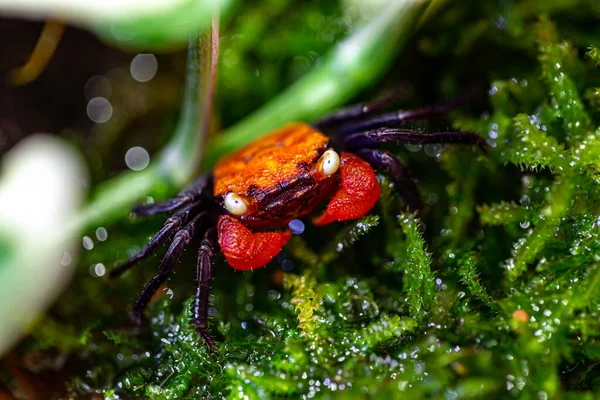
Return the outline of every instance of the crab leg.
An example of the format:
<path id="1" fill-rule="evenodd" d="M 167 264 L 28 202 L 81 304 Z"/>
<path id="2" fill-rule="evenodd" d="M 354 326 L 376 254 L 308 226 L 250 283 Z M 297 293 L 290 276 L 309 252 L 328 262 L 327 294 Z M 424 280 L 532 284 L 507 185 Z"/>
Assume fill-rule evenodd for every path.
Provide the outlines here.
<path id="1" fill-rule="evenodd" d="M 259 268 L 266 265 L 270 260 L 280 252 L 281 248 L 291 237 L 291 232 L 287 231 L 282 233 L 272 232 L 252 232 L 236 219 L 228 215 L 224 215 L 219 218 L 218 225 L 218 241 L 224 255 L 229 264 L 234 268 L 240 270 L 249 270 Z"/>
<path id="2" fill-rule="evenodd" d="M 313 220 L 315 225 L 320 226 L 336 221 L 341 221 L 357 219 L 363 216 L 372 208 L 379 198 L 380 192 L 380 186 L 376 179 L 373 169 L 368 163 L 356 155 L 349 153 L 342 153 L 340 171 L 341 169 L 341 181 L 337 190 L 323 214 Z"/>
<path id="3" fill-rule="evenodd" d="M 476 144 L 480 147 L 482 151 L 486 152 L 486 143 L 481 137 L 474 133 L 458 132 L 434 132 L 430 133 L 417 131 L 409 129 L 389 128 L 382 128 L 378 129 L 354 133 L 344 138 L 344 140 L 348 146 L 354 149 L 375 147 L 380 144 L 387 143 L 421 144 L 438 143 Z"/>
<path id="4" fill-rule="evenodd" d="M 210 228 L 205 234 L 198 253 L 197 272 L 197 287 L 194 306 L 194 317 L 195 325 L 203 339 L 210 348 L 216 348 L 213 340 L 206 330 L 208 317 L 209 298 L 210 288 L 209 284 L 211 277 L 211 258 L 214 254 L 216 241 L 215 232 L 214 228 Z"/>
<path id="5" fill-rule="evenodd" d="M 383 114 L 366 120 L 353 123 L 348 123 L 341 128 L 341 135 L 357 132 L 393 125 L 403 125 L 411 122 L 443 116 L 453 109 L 458 104 L 448 103 L 418 109 L 398 110 Z"/>
<path id="6" fill-rule="evenodd" d="M 389 93 L 369 103 L 357 103 L 336 111 L 323 117 L 311 125 L 315 126 L 318 130 L 335 124 L 346 123 L 369 115 L 375 112 L 388 107 L 395 102 L 395 100 L 401 96 L 394 93 Z"/>
<path id="7" fill-rule="evenodd" d="M 360 131 L 368 130 L 391 125 L 401 126 L 407 123 L 422 120 L 439 117 L 444 115 L 459 106 L 465 103 L 476 94 L 475 90 L 471 90 L 464 95 L 450 100 L 443 103 L 417 109 L 401 109 L 392 111 L 384 114 L 353 122 L 353 121 L 364 117 L 368 117 L 378 111 L 389 107 L 400 100 L 401 96 L 392 92 L 369 103 L 361 103 L 350 106 L 323 117 L 312 125 L 320 129 L 336 124 L 343 124 L 339 132 L 343 135 Z"/>
<path id="8" fill-rule="evenodd" d="M 200 197 L 205 189 L 209 186 L 211 179 L 211 175 L 202 175 L 181 191 L 176 198 L 166 200 L 158 203 L 136 206 L 133 211 L 137 216 L 149 216 L 161 213 L 172 211 L 182 206 L 192 202 Z"/>
<path id="9" fill-rule="evenodd" d="M 356 153 L 371 165 L 374 169 L 384 169 L 389 177 L 393 182 L 396 189 L 403 198 L 410 209 L 414 211 L 421 211 L 422 207 L 422 201 L 417 187 L 414 181 L 410 176 L 408 172 L 398 158 L 388 151 L 379 149 L 362 149 Z"/>
<path id="10" fill-rule="evenodd" d="M 157 273 L 148 283 L 144 288 L 136 300 L 132 308 L 132 315 L 135 322 L 141 324 L 143 320 L 143 313 L 148 304 L 153 296 L 159 288 L 167 279 L 173 270 L 182 253 L 184 247 L 190 243 L 194 234 L 194 230 L 197 223 L 203 214 L 198 214 L 185 226 L 175 234 L 174 238 L 161 263 Z"/>
<path id="11" fill-rule="evenodd" d="M 151 254 L 160 247 L 164 245 L 174 232 L 175 232 L 187 221 L 192 210 L 200 205 L 199 201 L 187 206 L 179 211 L 167 220 L 159 232 L 146 244 L 142 250 L 123 263 L 118 266 L 110 272 L 110 278 L 117 278 L 132 267 L 137 263 Z"/>

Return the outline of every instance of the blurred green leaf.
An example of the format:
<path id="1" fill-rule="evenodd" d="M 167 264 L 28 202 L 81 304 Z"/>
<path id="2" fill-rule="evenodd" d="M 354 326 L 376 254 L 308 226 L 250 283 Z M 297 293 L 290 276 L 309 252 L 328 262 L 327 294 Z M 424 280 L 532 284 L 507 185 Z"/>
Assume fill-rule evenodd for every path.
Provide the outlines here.
<path id="1" fill-rule="evenodd" d="M 80 0 L 33 0 L 21 1 L 7 0 L 0 7 L 11 14 L 36 18 L 58 16 L 70 23 L 84 27 L 94 32 L 106 40 L 121 47 L 154 50 L 168 50 L 183 46 L 191 35 L 196 35 L 208 28 L 215 12 L 221 11 L 224 15 L 232 8 L 234 0 L 190 0 L 142 1 L 132 0 L 120 2 L 102 2 L 90 3 Z"/>

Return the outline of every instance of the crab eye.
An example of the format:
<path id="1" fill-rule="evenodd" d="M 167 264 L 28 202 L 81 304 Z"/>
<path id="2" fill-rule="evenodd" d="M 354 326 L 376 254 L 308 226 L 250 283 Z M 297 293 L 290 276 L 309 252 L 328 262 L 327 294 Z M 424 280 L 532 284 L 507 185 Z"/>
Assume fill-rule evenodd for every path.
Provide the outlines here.
<path id="1" fill-rule="evenodd" d="M 233 215 L 240 216 L 244 214 L 248 211 L 248 207 L 244 199 L 240 196 L 234 193 L 228 193 L 224 199 L 224 205 L 227 210 Z"/>
<path id="2" fill-rule="evenodd" d="M 340 158 L 338 154 L 333 150 L 328 150 L 322 155 L 320 164 L 322 173 L 328 176 L 332 175 L 339 169 L 340 163 Z"/>

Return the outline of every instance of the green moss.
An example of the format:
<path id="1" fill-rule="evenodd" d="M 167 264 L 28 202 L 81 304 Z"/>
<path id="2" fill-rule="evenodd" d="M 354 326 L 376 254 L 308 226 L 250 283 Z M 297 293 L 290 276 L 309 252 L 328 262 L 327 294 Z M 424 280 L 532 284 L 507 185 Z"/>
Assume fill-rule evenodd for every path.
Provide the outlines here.
<path id="1" fill-rule="evenodd" d="M 399 246 L 394 254 L 397 261 L 392 268 L 394 272 L 403 274 L 403 288 L 405 300 L 408 304 L 409 315 L 416 320 L 426 319 L 428 313 L 431 309 L 434 303 L 436 295 L 436 291 L 434 277 L 430 267 L 430 257 L 426 250 L 426 246 L 418 229 L 418 220 L 412 215 L 401 215 L 399 221 L 400 226 L 405 237 L 405 241 L 404 246 Z"/>

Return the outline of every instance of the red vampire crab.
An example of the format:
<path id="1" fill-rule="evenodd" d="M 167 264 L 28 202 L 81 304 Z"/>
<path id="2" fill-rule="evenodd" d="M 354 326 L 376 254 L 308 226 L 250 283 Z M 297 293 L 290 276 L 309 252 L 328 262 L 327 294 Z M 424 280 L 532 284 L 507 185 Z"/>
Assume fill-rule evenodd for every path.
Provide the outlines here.
<path id="1" fill-rule="evenodd" d="M 144 288 L 132 307 L 133 320 L 141 324 L 144 311 L 151 298 L 172 272 L 184 249 L 195 237 L 200 240 L 197 265 L 197 286 L 194 308 L 194 323 L 207 345 L 214 348 L 214 343 L 207 331 L 209 284 L 211 276 L 211 259 L 218 244 L 228 263 L 236 270 L 249 270 L 263 267 L 276 255 L 291 237 L 291 232 L 285 228 L 289 222 L 312 212 L 321 202 L 329 201 L 325 211 L 312 220 L 317 226 L 360 218 L 370 211 L 379 198 L 380 188 L 373 169 L 385 171 L 409 207 L 414 210 L 421 210 L 421 199 L 416 185 L 395 155 L 378 147 L 386 143 L 424 144 L 433 143 L 477 144 L 484 150 L 485 142 L 477 134 L 460 132 L 437 132 L 429 133 L 403 128 L 406 123 L 445 114 L 453 105 L 444 105 L 412 110 L 401 110 L 377 115 L 377 111 L 386 107 L 385 102 L 353 106 L 326 117 L 313 124 L 292 123 L 261 138 L 219 161 L 212 172 L 199 177 L 174 198 L 162 202 L 135 207 L 134 213 L 143 216 L 175 211 L 162 228 L 140 252 L 113 270 L 110 277 L 117 277 L 171 239 L 171 244 L 162 260 L 157 273 Z M 328 137 L 326 131 L 334 132 Z"/>

